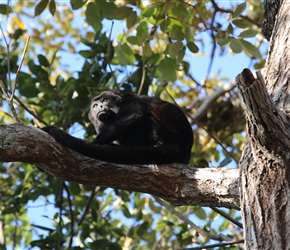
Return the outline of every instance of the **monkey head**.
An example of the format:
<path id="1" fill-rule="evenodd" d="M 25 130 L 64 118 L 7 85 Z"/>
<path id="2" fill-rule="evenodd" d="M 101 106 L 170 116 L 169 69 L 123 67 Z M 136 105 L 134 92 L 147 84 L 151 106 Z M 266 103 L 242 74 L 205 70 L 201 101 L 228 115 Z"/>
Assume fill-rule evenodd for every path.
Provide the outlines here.
<path id="1" fill-rule="evenodd" d="M 118 93 L 111 91 L 106 91 L 99 95 L 94 98 L 93 99 L 91 103 L 91 109 L 90 107 L 89 117 L 90 121 L 94 124 L 97 134 L 99 134 L 103 125 L 111 123 L 114 121 L 120 109 L 122 102 L 122 97 Z"/>

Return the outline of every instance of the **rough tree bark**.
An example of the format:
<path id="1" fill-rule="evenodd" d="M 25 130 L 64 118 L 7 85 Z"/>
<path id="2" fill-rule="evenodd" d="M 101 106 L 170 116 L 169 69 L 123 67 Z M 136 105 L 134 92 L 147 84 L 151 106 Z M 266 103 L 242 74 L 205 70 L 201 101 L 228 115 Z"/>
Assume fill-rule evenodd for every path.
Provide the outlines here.
<path id="1" fill-rule="evenodd" d="M 0 126 L 0 161 L 5 162 L 23 162 L 32 163 L 56 177 L 65 180 L 85 184 L 117 188 L 132 191 L 138 191 L 153 194 L 171 202 L 173 205 L 188 205 L 211 206 L 223 207 L 239 209 L 239 174 L 237 169 L 199 169 L 189 166 L 180 164 L 160 165 L 128 165 L 112 164 L 95 160 L 84 156 L 66 148 L 57 143 L 53 138 L 41 130 L 18 124 L 7 126 Z"/>
<path id="2" fill-rule="evenodd" d="M 290 22 L 289 1 L 279 1 L 280 8 L 276 17 L 276 22 L 273 29 L 271 40 L 270 49 L 265 70 L 265 83 L 260 72 L 255 78 L 249 70 L 244 70 L 236 79 L 246 107 L 246 112 L 248 136 L 247 140 L 240 163 L 240 179 L 241 207 L 243 218 L 244 227 L 245 243 L 247 249 L 290 249 L 290 126 L 289 122 L 290 108 L 290 52 L 288 48 L 290 47 Z"/>

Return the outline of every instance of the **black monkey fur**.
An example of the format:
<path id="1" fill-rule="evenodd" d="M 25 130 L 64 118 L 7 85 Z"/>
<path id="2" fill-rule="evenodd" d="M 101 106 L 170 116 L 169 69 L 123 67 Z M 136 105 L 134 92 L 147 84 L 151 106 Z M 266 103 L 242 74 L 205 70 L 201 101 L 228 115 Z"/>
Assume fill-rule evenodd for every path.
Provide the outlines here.
<path id="1" fill-rule="evenodd" d="M 89 118 L 94 125 L 96 130 L 97 136 L 93 143 L 73 137 L 58 128 L 52 126 L 48 126 L 42 129 L 53 136 L 59 143 L 76 151 L 86 156 L 103 161 L 125 164 L 147 164 L 188 163 L 190 159 L 193 136 L 192 129 L 184 113 L 176 106 L 167 102 L 146 96 L 140 96 L 133 94 L 120 95 L 112 91 L 106 91 L 99 95 L 92 100 Z"/>

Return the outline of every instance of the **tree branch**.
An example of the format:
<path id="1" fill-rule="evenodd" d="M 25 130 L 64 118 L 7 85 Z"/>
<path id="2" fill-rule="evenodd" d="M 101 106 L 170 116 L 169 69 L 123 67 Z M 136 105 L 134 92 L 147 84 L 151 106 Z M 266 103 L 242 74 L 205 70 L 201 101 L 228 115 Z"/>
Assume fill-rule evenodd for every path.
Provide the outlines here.
<path id="1" fill-rule="evenodd" d="M 63 180 L 85 184 L 116 188 L 153 194 L 166 200 L 175 205 L 192 205 L 225 207 L 239 209 L 240 200 L 239 193 L 239 174 L 237 169 L 200 169 L 181 164 L 159 165 L 128 165 L 114 164 L 98 161 L 84 156 L 60 145 L 50 136 L 44 132 L 38 129 L 19 124 L 5 126 L 0 126 L 0 161 L 5 162 L 17 161 L 30 163 L 34 164 L 54 176 Z"/>

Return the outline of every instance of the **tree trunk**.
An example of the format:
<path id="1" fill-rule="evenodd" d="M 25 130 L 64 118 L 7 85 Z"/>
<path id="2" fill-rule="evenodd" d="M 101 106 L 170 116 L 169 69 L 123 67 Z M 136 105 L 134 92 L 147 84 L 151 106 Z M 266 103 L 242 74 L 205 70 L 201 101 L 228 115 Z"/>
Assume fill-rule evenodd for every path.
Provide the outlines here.
<path id="1" fill-rule="evenodd" d="M 248 137 L 240 164 L 240 181 L 241 207 L 243 218 L 246 249 L 290 249 L 290 145 L 290 126 L 289 122 L 290 106 L 290 49 L 289 51 L 290 43 L 289 35 L 290 21 L 289 4 L 287 0 L 281 3 L 272 35 L 270 48 L 265 71 L 265 83 L 261 74 L 257 72 L 257 79 L 253 76 L 249 70 L 244 70 L 237 78 L 237 82 L 246 106 L 246 112 Z"/>

